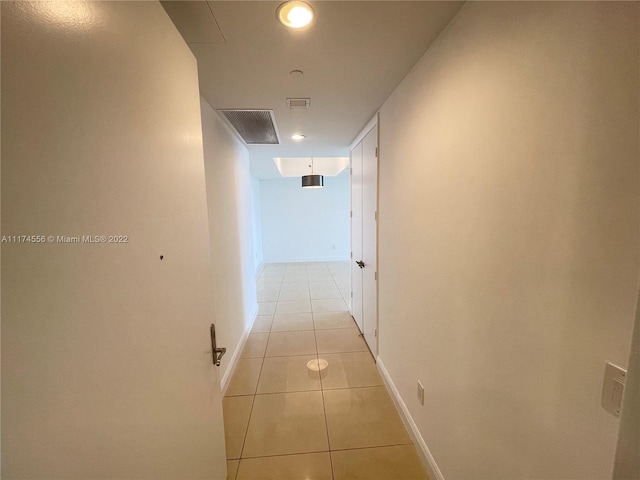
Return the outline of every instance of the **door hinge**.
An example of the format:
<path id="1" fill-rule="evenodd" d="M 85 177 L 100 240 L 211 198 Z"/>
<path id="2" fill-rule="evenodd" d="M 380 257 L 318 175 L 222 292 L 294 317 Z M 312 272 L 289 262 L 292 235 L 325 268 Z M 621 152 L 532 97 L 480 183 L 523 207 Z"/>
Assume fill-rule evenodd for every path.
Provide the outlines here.
<path id="1" fill-rule="evenodd" d="M 377 329 L 378 328 L 374 329 L 374 337 L 378 338 L 377 337 Z"/>
<path id="2" fill-rule="evenodd" d="M 351 214 L 354 212 L 350 211 L 350 217 L 351 219 L 353 215 Z"/>
<path id="3" fill-rule="evenodd" d="M 354 174 L 353 173 L 353 170 L 351 166 L 349 170 L 350 175 Z"/>
<path id="4" fill-rule="evenodd" d="M 377 280 L 377 272 L 375 272 L 374 275 L 374 280 L 378 281 Z"/>
<path id="5" fill-rule="evenodd" d="M 353 252 L 350 252 L 350 258 L 353 258 Z"/>
<path id="6" fill-rule="evenodd" d="M 378 147 L 376 147 L 375 150 L 375 156 L 377 159 L 378 155 Z"/>
<path id="7" fill-rule="evenodd" d="M 350 292 L 350 297 L 353 298 L 353 291 Z"/>
<path id="8" fill-rule="evenodd" d="M 375 221 L 379 220 L 378 219 L 378 213 L 376 210 L 374 214 Z"/>

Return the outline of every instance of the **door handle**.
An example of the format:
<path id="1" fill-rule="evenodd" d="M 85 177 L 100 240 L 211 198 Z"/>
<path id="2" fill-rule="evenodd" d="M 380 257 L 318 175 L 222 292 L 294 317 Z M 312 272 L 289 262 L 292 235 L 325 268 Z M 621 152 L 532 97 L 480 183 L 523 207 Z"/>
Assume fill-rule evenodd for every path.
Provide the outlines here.
<path id="1" fill-rule="evenodd" d="M 221 363 L 221 359 L 226 352 L 226 348 L 217 348 L 216 341 L 215 329 L 215 325 L 211 324 L 210 328 L 211 344 L 212 350 L 213 364 L 219 367 Z"/>
<path id="2" fill-rule="evenodd" d="M 365 265 L 363 261 L 356 261 L 356 263 L 361 269 L 365 267 Z"/>

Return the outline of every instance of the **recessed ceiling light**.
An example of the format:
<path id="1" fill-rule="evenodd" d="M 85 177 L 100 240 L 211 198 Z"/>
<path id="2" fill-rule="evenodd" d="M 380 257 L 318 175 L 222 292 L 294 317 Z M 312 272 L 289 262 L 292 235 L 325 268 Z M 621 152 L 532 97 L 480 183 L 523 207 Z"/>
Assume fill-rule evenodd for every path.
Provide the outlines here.
<path id="1" fill-rule="evenodd" d="M 304 139 L 305 137 L 305 135 L 299 134 L 295 134 L 291 136 L 291 139 L 295 141 L 300 141 Z"/>
<path id="2" fill-rule="evenodd" d="M 289 1 L 280 5 L 277 10 L 277 16 L 280 22 L 284 25 L 291 28 L 302 28 L 310 24 L 313 19 L 314 15 L 313 9 L 307 3 L 300 1 Z"/>

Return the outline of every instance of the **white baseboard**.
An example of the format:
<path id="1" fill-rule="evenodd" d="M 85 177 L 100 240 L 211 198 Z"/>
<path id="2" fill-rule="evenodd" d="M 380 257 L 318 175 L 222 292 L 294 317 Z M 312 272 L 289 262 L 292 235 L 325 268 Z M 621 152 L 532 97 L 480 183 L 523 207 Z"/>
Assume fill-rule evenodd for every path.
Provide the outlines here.
<path id="1" fill-rule="evenodd" d="M 250 323 L 243 333 L 235 347 L 234 352 L 231 358 L 228 366 L 220 382 L 221 384 L 221 389 L 223 396 L 225 395 L 231 379 L 234 372 L 243 349 L 254 324 L 258 311 L 258 305 L 256 304 L 253 312 L 250 318 L 252 318 Z"/>
<path id="2" fill-rule="evenodd" d="M 264 264 L 279 263 L 296 263 L 319 262 L 327 262 L 344 261 L 348 261 L 351 259 L 347 256 L 340 255 L 338 256 L 312 257 L 296 258 L 292 257 L 272 258 L 274 259 L 265 260 Z"/>
<path id="3" fill-rule="evenodd" d="M 445 480 L 443 475 L 437 465 L 408 409 L 387 370 L 380 356 L 377 356 L 376 362 L 378 370 L 391 396 L 403 422 L 409 433 L 431 479 L 434 480 Z"/>

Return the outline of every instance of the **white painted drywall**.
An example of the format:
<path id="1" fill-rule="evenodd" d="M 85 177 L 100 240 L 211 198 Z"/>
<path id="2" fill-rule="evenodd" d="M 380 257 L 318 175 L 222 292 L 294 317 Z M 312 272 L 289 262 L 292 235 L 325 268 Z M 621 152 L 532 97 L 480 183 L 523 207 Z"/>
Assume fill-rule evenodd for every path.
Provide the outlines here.
<path id="1" fill-rule="evenodd" d="M 218 345 L 228 349 L 220 365 L 221 375 L 224 376 L 236 351 L 241 345 L 244 333 L 251 325 L 257 313 L 256 282 L 254 259 L 254 244 L 251 176 L 249 170 L 249 154 L 247 149 L 229 130 L 205 100 L 201 99 L 202 119 L 210 237 L 213 268 L 213 291 L 216 329 Z"/>
<path id="2" fill-rule="evenodd" d="M 619 421 L 599 407 L 605 360 L 625 366 L 629 355 L 638 277 L 639 245 L 639 5 L 635 3 L 583 2 L 468 2 L 382 107 L 380 115 L 379 278 L 379 354 L 446 479 L 605 479 L 611 476 Z M 425 407 L 417 403 L 417 380 L 425 386 Z"/>
<path id="3" fill-rule="evenodd" d="M 288 178 L 276 180 L 260 180 L 261 202 L 262 234 L 264 258 L 265 263 L 284 262 L 329 261 L 345 260 L 349 258 L 349 178 L 325 177 L 324 187 L 316 189 L 302 189 L 300 178 Z"/>
<path id="4" fill-rule="evenodd" d="M 262 226 L 260 198 L 260 180 L 256 177 L 252 175 L 251 180 L 252 215 L 253 221 L 254 261 L 255 265 L 256 275 L 259 273 L 264 263 L 262 239 Z"/>
<path id="5" fill-rule="evenodd" d="M 2 243 L 2 479 L 180 479 L 226 478 L 226 469 L 219 372 L 211 363 L 209 328 L 213 314 L 211 270 L 197 69 L 195 59 L 159 3 L 155 2 L 2 2 L 2 231 L 4 235 L 44 235 L 46 243 Z M 126 236 L 127 243 L 61 243 L 46 236 Z"/>

